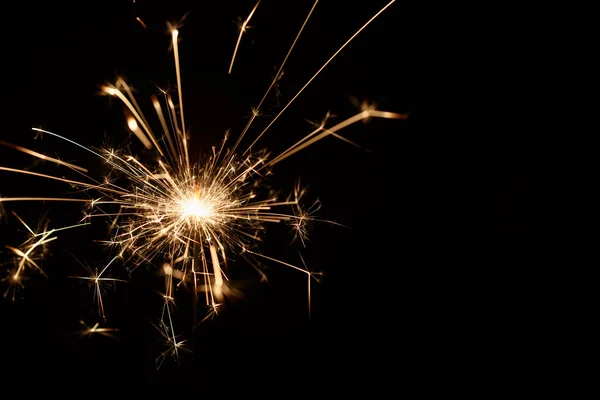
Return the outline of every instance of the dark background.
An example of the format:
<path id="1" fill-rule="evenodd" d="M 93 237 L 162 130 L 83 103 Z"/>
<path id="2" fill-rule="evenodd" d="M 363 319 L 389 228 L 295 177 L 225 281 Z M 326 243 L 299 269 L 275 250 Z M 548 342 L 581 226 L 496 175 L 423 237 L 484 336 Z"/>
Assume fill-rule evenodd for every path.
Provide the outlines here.
<path id="1" fill-rule="evenodd" d="M 69 253 L 93 267 L 101 267 L 112 254 L 91 240 L 101 238 L 104 227 L 102 220 L 92 227 L 62 232 L 42 265 L 49 279 L 34 273 L 15 302 L 0 301 L 3 337 L 2 366 L 11 377 L 35 377 L 36 385 L 52 394 L 79 389 L 113 393 L 196 393 L 225 384 L 249 382 L 254 386 L 327 384 L 335 387 L 351 380 L 367 386 L 417 379 L 424 366 L 423 354 L 428 345 L 423 338 L 432 291 L 429 283 L 434 277 L 432 238 L 437 222 L 428 210 L 432 205 L 432 139 L 430 131 L 431 74 L 431 13 L 428 2 L 395 3 L 352 42 L 303 93 L 258 143 L 276 154 L 312 130 L 306 120 L 319 121 L 328 110 L 337 116 L 332 124 L 358 112 L 350 99 L 374 101 L 379 109 L 410 114 L 408 121 L 374 120 L 347 128 L 342 134 L 370 150 L 366 152 L 329 137 L 278 165 L 270 182 L 287 194 L 298 177 L 309 190 L 306 201 L 320 199 L 324 205 L 318 216 L 347 226 L 315 224 L 303 256 L 311 268 L 325 272 L 322 284 L 313 285 L 313 319 L 307 317 L 305 276 L 279 265 L 266 265 L 269 282 L 261 285 L 255 275 L 243 290 L 246 297 L 193 333 L 194 312 L 189 294 L 181 293 L 176 328 L 195 353 L 182 355 L 179 364 L 168 359 L 158 372 L 153 361 L 162 349 L 158 332 L 150 325 L 159 317 L 161 280 L 150 271 L 138 270 L 129 282 L 104 295 L 108 325 L 119 329 L 116 340 L 99 336 L 77 339 L 80 318 L 92 326 L 98 320 L 91 289 L 67 277 L 84 271 Z M 237 37 L 236 19 L 245 18 L 255 4 L 249 1 L 203 2 L 202 6 L 186 1 L 152 2 L 88 2 L 83 5 L 49 3 L 15 9 L 9 25 L 11 33 L 5 52 L 7 116 L 1 139 L 89 167 L 93 176 L 102 176 L 102 166 L 86 153 L 51 138 L 36 139 L 31 126 L 46 128 L 87 146 L 118 145 L 131 139 L 123 121 L 121 105 L 97 94 L 98 86 L 119 74 L 138 90 L 137 98 L 150 121 L 157 123 L 148 95 L 176 81 L 166 22 L 188 15 L 179 33 L 185 115 L 192 132 L 191 151 L 198 154 L 219 143 L 226 128 L 239 134 L 252 106 L 258 103 L 312 5 L 311 1 L 279 2 L 264 0 L 253 18 L 248 34 L 243 37 L 232 75 L 226 74 Z M 282 106 L 359 27 L 386 4 L 383 0 L 351 8 L 343 3 L 320 1 L 286 67 L 280 86 Z M 46 214 L 53 228 L 77 222 L 82 213 L 77 204 L 6 203 L 0 232 L 3 243 L 18 245 L 27 235 L 9 211 L 13 210 L 32 225 Z M 1 196 L 65 195 L 71 188 L 61 183 L 6 173 L 0 175 Z M 294 263 L 300 262 L 287 229 L 275 226 L 268 233 L 263 253 Z M 60 175 L 65 171 L 53 164 L 43 164 L 10 149 L 0 148 L 1 165 Z M 272 94 L 265 103 L 264 114 L 277 115 L 277 100 Z M 246 137 L 258 134 L 270 119 L 262 117 Z M 114 266 L 111 276 L 126 277 L 122 264 Z M 140 17 L 147 26 L 146 30 L 134 18 Z"/>
<path id="2" fill-rule="evenodd" d="M 574 226 L 575 215 L 584 211 L 582 189 L 582 163 L 588 160 L 581 155 L 584 130 L 579 129 L 577 90 L 577 19 L 572 17 L 570 1 L 546 2 L 542 8 L 533 1 L 490 8 L 494 15 L 489 21 L 477 20 L 472 28 L 480 33 L 480 40 L 474 39 L 473 56 L 477 71 L 472 79 L 479 83 L 473 93 L 481 104 L 468 114 L 481 113 L 481 118 L 473 117 L 471 143 L 462 154 L 466 154 L 465 182 L 474 188 L 475 197 L 466 203 L 474 214 L 485 210 L 486 219 L 471 225 L 476 232 L 493 232 L 495 239 L 492 246 L 485 236 L 472 241 L 476 277 L 481 271 L 488 276 L 488 283 L 480 286 L 478 278 L 465 280 L 477 291 L 485 289 L 486 310 L 474 309 L 488 316 L 488 376 L 491 383 L 528 385 L 565 384 L 585 378 L 587 352 L 579 312 L 582 292 L 576 279 L 572 281 L 567 278 L 582 265 L 585 239 L 581 240 Z M 488 260 L 492 261 L 493 268 L 488 269 Z M 493 257 L 485 256 L 491 250 Z"/>

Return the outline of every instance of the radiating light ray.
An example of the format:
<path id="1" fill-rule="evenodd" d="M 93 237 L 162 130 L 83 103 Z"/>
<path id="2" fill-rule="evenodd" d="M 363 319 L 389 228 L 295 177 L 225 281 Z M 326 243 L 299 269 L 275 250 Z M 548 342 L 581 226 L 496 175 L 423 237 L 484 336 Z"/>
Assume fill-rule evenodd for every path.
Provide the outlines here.
<path id="1" fill-rule="evenodd" d="M 408 118 L 408 114 L 401 114 L 388 112 L 384 112 L 376 110 L 365 110 L 343 121 L 328 129 L 323 128 L 319 128 L 308 135 L 292 146 L 264 166 L 267 167 L 272 166 L 280 162 L 301 150 L 330 135 L 335 135 L 336 132 L 351 125 L 363 120 L 374 117 L 388 119 L 404 119 Z"/>
<path id="2" fill-rule="evenodd" d="M 100 322 L 96 322 L 92 327 L 88 325 L 82 320 L 79 321 L 83 328 L 78 332 L 81 337 L 89 337 L 95 335 L 99 335 L 111 338 L 115 338 L 116 337 L 113 332 L 117 332 L 120 330 L 116 328 L 100 327 Z"/>
<path id="3" fill-rule="evenodd" d="M 11 299 L 15 302 L 17 290 L 23 288 L 23 280 L 27 279 L 27 271 L 38 272 L 48 279 L 48 277 L 39 263 L 44 259 L 45 245 L 59 238 L 55 234 L 59 231 L 87 225 L 88 224 L 80 224 L 48 230 L 49 220 L 45 219 L 40 232 L 36 232 L 16 213 L 13 210 L 12 213 L 17 219 L 26 229 L 30 233 L 30 237 L 17 247 L 6 245 L 4 247 L 9 250 L 15 259 L 14 266 L 3 280 L 8 286 L 4 293 L 5 298 L 12 294 Z"/>
<path id="4" fill-rule="evenodd" d="M 171 152 L 169 156 L 174 159 L 174 155 L 178 152 L 175 149 L 173 141 L 171 137 L 170 130 L 167 125 L 160 103 L 156 95 L 153 95 L 150 97 L 160 122 L 163 129 L 163 133 L 166 138 Z"/>
<path id="5" fill-rule="evenodd" d="M 177 89 L 179 101 L 179 112 L 181 119 L 181 134 L 183 138 L 182 141 L 184 149 L 184 153 L 185 157 L 186 165 L 189 171 L 190 166 L 189 155 L 187 145 L 187 137 L 185 125 L 183 102 L 182 93 L 181 71 L 179 59 L 178 44 L 178 35 L 179 31 L 176 29 L 172 29 L 172 42 L 174 51 L 175 69 L 177 81 Z"/>
<path id="6" fill-rule="evenodd" d="M 260 3 L 261 0 L 258 0 L 256 4 L 246 19 L 241 25 L 240 27 L 240 31 L 234 50 L 230 65 L 228 72 L 228 74 L 232 74 L 231 73 L 236 56 L 239 46 L 243 33 L 245 33 L 246 29 L 250 27 L 247 25 L 252 17 L 257 8 Z"/>
<path id="7" fill-rule="evenodd" d="M 102 296 L 108 285 L 110 285 L 116 282 L 127 282 L 126 280 L 114 278 L 103 277 L 103 275 L 114 261 L 120 257 L 116 256 L 109 261 L 99 273 L 97 268 L 93 270 L 89 267 L 85 265 L 80 261 L 76 259 L 80 265 L 85 268 L 89 275 L 87 276 L 67 276 L 70 278 L 78 279 L 87 281 L 94 287 L 94 302 L 97 302 L 99 316 L 106 322 L 107 320 L 105 313 L 104 304 Z"/>
<path id="8" fill-rule="evenodd" d="M 163 340 L 164 351 L 159 354 L 155 361 L 156 363 L 156 368 L 159 369 L 165 361 L 169 357 L 178 362 L 180 352 L 191 352 L 186 346 L 186 340 L 178 340 L 178 336 L 175 336 L 168 325 L 161 319 L 158 324 L 152 324 L 160 334 Z"/>
<path id="9" fill-rule="evenodd" d="M 35 172 L 30 171 L 26 170 L 3 167 L 0 166 L 0 171 L 4 171 L 17 173 L 35 176 L 53 180 L 57 180 L 65 183 L 86 188 L 97 188 L 98 184 L 92 184 L 84 182 L 76 181 L 63 178 Z M 105 188 L 104 190 L 113 192 L 117 192 L 115 189 Z M 9 198 L 4 198 L 0 201 L 9 201 Z"/>
<path id="10" fill-rule="evenodd" d="M 39 128 L 33 127 L 32 130 L 38 132 L 42 134 L 45 134 L 56 137 L 60 139 L 70 143 L 99 157 L 108 162 L 110 161 L 99 154 L 88 148 L 72 140 L 65 137 L 49 131 Z"/>
<path id="11" fill-rule="evenodd" d="M 61 198 L 39 197 L 0 197 L 0 202 L 5 202 L 20 201 L 18 202 L 27 201 L 37 201 L 35 202 L 43 201 L 47 201 L 70 202 L 76 202 L 91 203 L 91 201 L 86 199 L 66 198 Z"/>
<path id="12" fill-rule="evenodd" d="M 322 272 L 309 272 L 307 275 L 307 287 L 308 297 L 307 295 L 308 303 L 308 318 L 311 319 L 312 315 L 311 290 L 311 284 L 312 280 L 314 280 L 318 283 L 320 283 L 320 280 L 322 276 Z M 299 252 L 299 256 L 306 271 L 308 271 L 308 268 L 301 253 Z"/>
<path id="13" fill-rule="evenodd" d="M 140 17 L 136 17 L 136 21 L 138 21 L 144 29 L 147 29 L 147 27 L 145 23 L 144 23 Z"/>
<path id="14" fill-rule="evenodd" d="M 232 149 L 232 153 L 236 150 L 239 144 L 252 124 L 254 120 L 259 114 L 259 110 L 261 109 L 262 105 L 270 92 L 282 76 L 283 69 L 299 38 L 311 16 L 319 0 L 316 0 L 310 10 L 287 53 L 283 60 L 272 81 L 270 85 L 264 94 L 262 98 L 258 104 L 253 110 L 251 117 L 247 124 L 239 136 L 235 144 Z M 241 32 L 240 37 L 241 39 Z M 232 62 L 233 65 L 233 59 Z"/>
<path id="15" fill-rule="evenodd" d="M 16 145 L 0 140 L 0 145 L 14 149 L 33 156 L 43 160 L 50 161 L 55 163 L 59 165 L 63 165 L 76 170 L 86 173 L 88 172 L 88 170 L 70 163 L 65 162 L 61 160 L 54 158 L 48 156 L 25 148 L 20 146 Z"/>
<path id="16" fill-rule="evenodd" d="M 270 128 L 275 122 L 287 109 L 294 101 L 310 84 L 331 61 L 362 31 L 374 20 L 381 14 L 390 6 L 396 1 L 392 0 L 379 11 L 370 19 L 339 48 L 319 69 L 296 94 L 282 109 L 273 119 L 267 126 L 256 138 L 243 154 L 248 153 L 256 143 Z"/>
<path id="17" fill-rule="evenodd" d="M 322 276 L 320 272 L 311 272 L 307 269 L 302 256 L 301 259 L 305 267 L 306 268 L 302 268 L 297 266 L 266 255 L 251 251 L 246 249 L 245 251 L 256 256 L 263 258 L 288 267 L 294 269 L 307 275 L 308 283 L 308 288 L 307 286 L 308 294 L 308 307 L 309 319 L 311 315 L 311 279 L 314 279 L 318 281 L 318 277 Z"/>
<path id="18" fill-rule="evenodd" d="M 121 90 L 114 86 L 103 86 L 102 90 L 111 96 L 115 96 L 124 103 L 133 115 L 127 118 L 127 122 L 129 127 L 147 149 L 151 149 L 153 144 L 159 152 L 163 155 L 162 151 L 148 125 L 140 112 L 139 108 L 135 102 L 129 100 L 134 98 L 132 97 L 127 84 L 119 78 L 118 82 L 123 86 L 130 96 L 129 98 L 125 96 Z M 137 126 L 139 122 L 141 128 Z"/>

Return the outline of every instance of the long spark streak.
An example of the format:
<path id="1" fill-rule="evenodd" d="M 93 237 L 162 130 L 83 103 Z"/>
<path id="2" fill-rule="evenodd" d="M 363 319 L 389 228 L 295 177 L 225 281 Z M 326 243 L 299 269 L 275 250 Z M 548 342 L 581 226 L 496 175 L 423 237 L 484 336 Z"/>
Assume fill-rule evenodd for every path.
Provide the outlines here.
<path id="1" fill-rule="evenodd" d="M 268 125 L 257 137 L 247 149 L 243 154 L 245 154 L 250 151 L 252 147 L 267 131 L 275 122 L 287 109 L 294 101 L 306 88 L 335 57 L 362 31 L 374 20 L 390 6 L 396 1 L 392 0 L 378 12 L 370 19 L 355 33 L 333 54 L 296 94 L 282 109 L 273 119 Z"/>
<path id="2" fill-rule="evenodd" d="M 179 58 L 178 45 L 178 33 L 179 33 L 177 29 L 172 29 L 172 40 L 174 52 L 175 65 L 176 71 L 177 82 L 177 86 L 179 101 L 179 108 L 181 120 L 181 127 L 183 139 L 182 140 L 184 148 L 184 152 L 186 163 L 188 170 L 190 169 L 189 155 L 187 145 L 187 134 L 186 134 L 183 104 L 182 93 L 181 74 Z"/>
<path id="3" fill-rule="evenodd" d="M 38 197 L 10 197 L 8 198 L 0 197 L 0 202 L 19 201 L 49 201 L 78 202 L 91 203 L 92 201 L 84 199 L 66 198 L 60 198 Z"/>
<path id="4" fill-rule="evenodd" d="M 88 170 L 70 163 L 65 162 L 61 160 L 47 156 L 43 154 L 30 150 L 20 146 L 16 145 L 0 140 L 0 145 L 14 149 L 33 156 L 43 160 L 50 161 L 55 163 L 59 165 L 63 165 L 76 170 L 86 173 L 88 172 Z"/>
<path id="5" fill-rule="evenodd" d="M 57 180 L 66 183 L 70 184 L 84 187 L 89 188 L 97 188 L 97 185 L 87 183 L 78 181 L 71 180 L 50 175 L 38 173 L 30 171 L 5 167 L 0 166 L 0 170 L 3 170 L 8 172 L 12 172 L 30 175 L 44 178 L 53 180 Z M 103 189 L 114 192 L 118 192 L 118 191 L 111 189 Z M 0 201 L 2 201 L 1 197 Z"/>
<path id="6" fill-rule="evenodd" d="M 234 50 L 230 65 L 228 72 L 228 74 L 232 74 L 231 73 L 236 56 L 238 49 L 243 33 L 245 33 L 247 25 L 252 17 L 257 8 L 260 3 L 261 0 L 258 0 L 258 1 L 246 19 L 240 27 L 240 31 Z"/>
<path id="7" fill-rule="evenodd" d="M 313 12 L 319 0 L 316 0 L 310 10 L 294 40 L 275 75 L 275 76 L 259 103 L 255 108 L 256 112 L 253 112 L 251 117 L 247 124 L 239 136 L 232 150 L 235 151 L 256 117 L 263 103 L 274 86 L 281 76 L 284 67 L 288 59 L 298 40 Z"/>
<path id="8" fill-rule="evenodd" d="M 144 29 L 147 29 L 147 27 L 145 23 L 138 17 L 136 17 L 136 20 L 141 24 Z"/>
<path id="9" fill-rule="evenodd" d="M 301 150 L 322 139 L 329 135 L 333 135 L 338 131 L 348 126 L 363 120 L 373 117 L 388 119 L 404 119 L 408 118 L 408 114 L 400 114 L 387 112 L 383 112 L 375 110 L 365 110 L 343 121 L 328 129 L 321 129 L 323 132 L 308 140 L 308 136 L 289 148 L 280 155 L 265 165 L 268 166 L 272 166 Z M 319 130 L 318 130 L 308 135 L 313 137 L 313 133 L 316 134 Z"/>

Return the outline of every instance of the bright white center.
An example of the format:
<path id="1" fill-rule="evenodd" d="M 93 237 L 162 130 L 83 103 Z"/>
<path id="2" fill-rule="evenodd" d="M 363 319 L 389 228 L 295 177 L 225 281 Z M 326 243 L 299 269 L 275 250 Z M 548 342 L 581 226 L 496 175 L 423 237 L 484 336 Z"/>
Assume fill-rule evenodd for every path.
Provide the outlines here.
<path id="1" fill-rule="evenodd" d="M 194 216 L 198 218 L 204 218 L 208 217 L 211 213 L 211 207 L 204 201 L 196 197 L 185 199 L 180 202 L 182 209 L 183 213 L 187 216 Z"/>

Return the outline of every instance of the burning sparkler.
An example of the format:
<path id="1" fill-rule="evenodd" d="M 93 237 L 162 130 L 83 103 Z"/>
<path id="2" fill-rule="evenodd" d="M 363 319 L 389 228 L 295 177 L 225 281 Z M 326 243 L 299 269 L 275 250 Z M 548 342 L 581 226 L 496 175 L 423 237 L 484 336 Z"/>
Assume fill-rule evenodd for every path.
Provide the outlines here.
<path id="1" fill-rule="evenodd" d="M 156 359 L 159 366 L 169 354 L 176 357 L 186 342 L 176 336 L 172 317 L 176 289 L 181 285 L 189 285 L 196 296 L 203 296 L 210 315 L 216 315 L 233 289 L 229 283 L 228 271 L 233 257 L 242 257 L 252 266 L 258 269 L 259 261 L 279 264 L 307 274 L 310 312 L 310 283 L 321 276 L 304 266 L 297 266 L 263 254 L 260 246 L 267 223 L 287 223 L 295 233 L 295 238 L 305 246 L 309 223 L 320 220 L 314 218 L 319 202 L 305 209 L 300 202 L 304 192 L 298 184 L 289 198 L 281 200 L 264 185 L 272 168 L 292 155 L 329 136 L 352 143 L 337 133 L 349 125 L 372 118 L 403 119 L 408 115 L 377 110 L 367 105 L 355 115 L 328 128 L 326 118 L 302 139 L 274 157 L 267 150 L 256 150 L 257 143 L 323 69 L 368 25 L 395 1 L 391 0 L 338 49 L 289 101 L 244 151 L 238 150 L 268 95 L 280 79 L 285 64 L 318 1 L 314 3 L 272 82 L 232 147 L 228 147 L 228 135 L 204 157 L 197 158 L 190 154 L 188 146 L 188 129 L 184 115 L 181 70 L 178 45 L 179 31 L 177 25 L 170 25 L 177 89 L 176 99 L 166 89 L 158 96 L 152 96 L 151 101 L 161 128 L 159 134 L 153 130 L 126 81 L 119 77 L 114 84 L 105 84 L 101 89 L 104 94 L 119 99 L 127 109 L 127 126 L 147 150 L 157 151 L 159 158 L 156 164 L 145 163 L 128 151 L 111 149 L 94 150 L 48 130 L 37 128 L 32 130 L 76 147 L 106 164 L 110 172 L 102 179 L 94 179 L 85 168 L 6 142 L 0 144 L 47 162 L 51 162 L 68 168 L 81 177 L 73 179 L 0 166 L 0 172 L 26 174 L 67 184 L 83 190 L 90 197 L 22 197 L 0 198 L 0 202 L 19 201 L 63 201 L 84 203 L 87 207 L 81 224 L 86 224 L 98 217 L 111 219 L 110 236 L 104 242 L 118 252 L 102 269 L 89 271 L 89 276 L 73 277 L 89 281 L 93 286 L 100 316 L 105 319 L 101 285 L 119 281 L 103 274 L 118 259 L 122 259 L 131 271 L 142 265 L 161 265 L 165 281 L 162 313 L 157 327 L 169 348 Z M 55 239 L 54 230 L 35 235 L 28 227 L 33 237 L 18 248 L 6 247 L 22 259 L 10 277 L 18 286 L 23 272 L 27 267 L 41 270 L 32 255 L 35 249 Z M 229 69 L 231 73 L 241 38 L 258 6 L 259 1 L 242 24 Z M 110 332 L 95 325 L 91 328 L 85 325 L 84 335 Z"/>

